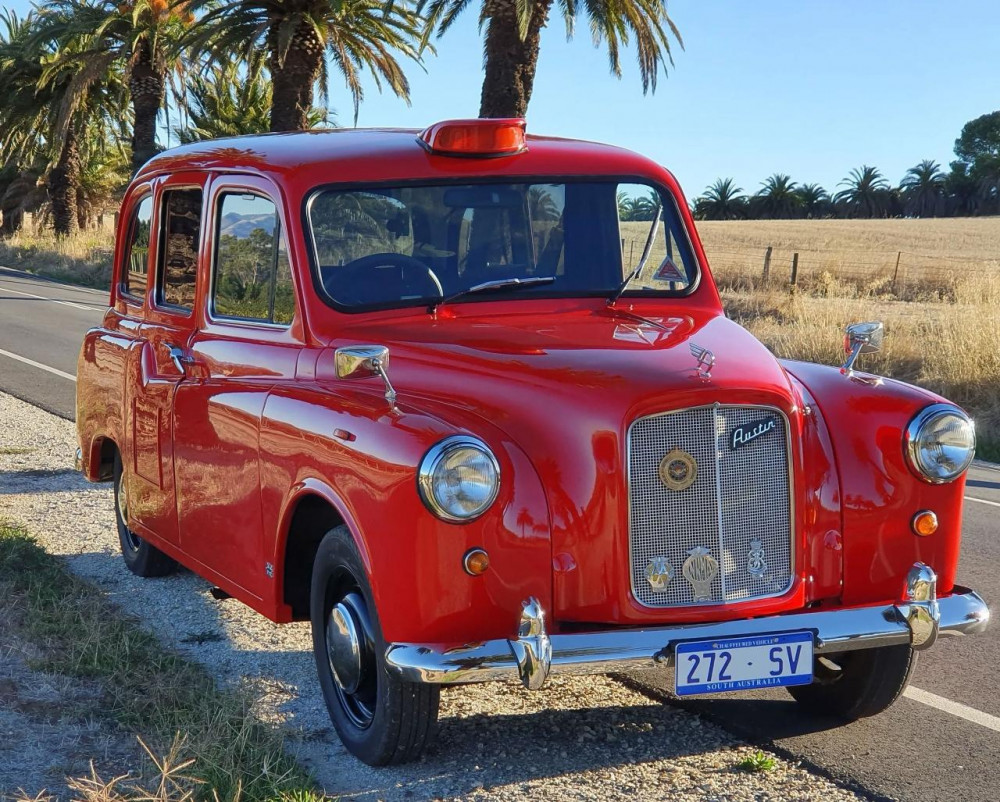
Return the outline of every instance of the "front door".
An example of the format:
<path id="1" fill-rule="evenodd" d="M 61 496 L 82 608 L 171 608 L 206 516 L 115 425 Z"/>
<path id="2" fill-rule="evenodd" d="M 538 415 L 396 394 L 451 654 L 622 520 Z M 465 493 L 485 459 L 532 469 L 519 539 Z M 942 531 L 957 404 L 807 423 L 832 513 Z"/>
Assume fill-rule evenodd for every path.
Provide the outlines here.
<path id="1" fill-rule="evenodd" d="M 130 525 L 140 536 L 173 544 L 179 543 L 173 461 L 174 443 L 171 423 L 174 395 L 179 385 L 191 378 L 191 367 L 182 357 L 193 332 L 195 300 L 199 285 L 198 270 L 202 245 L 202 211 L 205 176 L 193 173 L 173 176 L 159 184 L 154 193 L 155 211 L 152 235 L 157 243 L 151 283 L 146 289 L 147 311 L 143 325 L 139 329 L 139 347 L 134 349 L 128 376 L 130 454 L 126 464 L 126 496 Z"/>
<path id="2" fill-rule="evenodd" d="M 206 299 L 197 306 L 198 325 L 184 355 L 204 372 L 204 378 L 179 384 L 173 406 L 174 458 L 181 549 L 211 572 L 212 579 L 234 595 L 262 598 L 274 574 L 264 555 L 258 449 L 260 419 L 270 388 L 292 379 L 301 343 L 301 323 L 295 320 L 295 297 L 276 190 L 267 182 L 252 177 L 224 176 L 213 179 L 209 190 L 211 257 L 204 273 L 207 283 Z"/>

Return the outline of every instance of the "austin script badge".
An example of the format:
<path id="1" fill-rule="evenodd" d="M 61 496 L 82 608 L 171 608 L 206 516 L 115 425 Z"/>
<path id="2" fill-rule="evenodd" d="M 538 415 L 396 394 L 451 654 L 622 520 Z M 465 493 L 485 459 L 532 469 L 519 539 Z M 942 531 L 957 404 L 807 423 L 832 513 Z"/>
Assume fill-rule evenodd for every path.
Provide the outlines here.
<path id="1" fill-rule="evenodd" d="M 730 439 L 730 449 L 733 451 L 776 429 L 777 423 L 777 418 L 771 417 L 763 420 L 751 423 L 745 423 L 738 426 L 733 429 Z"/>

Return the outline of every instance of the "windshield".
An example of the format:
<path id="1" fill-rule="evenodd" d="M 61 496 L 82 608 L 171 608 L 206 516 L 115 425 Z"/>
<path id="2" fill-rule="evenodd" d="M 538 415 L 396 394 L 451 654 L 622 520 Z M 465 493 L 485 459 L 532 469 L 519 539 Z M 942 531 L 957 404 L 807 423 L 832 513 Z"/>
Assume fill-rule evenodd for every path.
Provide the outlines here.
<path id="1" fill-rule="evenodd" d="M 685 294 L 694 284 L 698 271 L 672 196 L 649 185 L 608 180 L 575 180 L 558 183 L 481 183 L 321 190 L 312 197 L 308 210 L 320 286 L 333 304 L 353 310 L 434 304 L 446 298 L 455 303 L 488 299 L 500 295 L 522 297 L 613 296 L 641 263 L 643 268 L 628 282 L 623 294 Z M 509 279 L 547 279 L 516 283 Z M 480 284 L 497 283 L 484 291 Z"/>

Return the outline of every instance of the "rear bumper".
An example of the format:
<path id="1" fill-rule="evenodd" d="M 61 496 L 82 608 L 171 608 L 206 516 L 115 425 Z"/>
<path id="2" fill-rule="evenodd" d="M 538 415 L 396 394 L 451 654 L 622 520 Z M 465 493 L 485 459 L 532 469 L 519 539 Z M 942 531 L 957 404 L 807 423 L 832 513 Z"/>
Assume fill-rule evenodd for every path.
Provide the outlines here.
<path id="1" fill-rule="evenodd" d="M 454 684 L 519 679 L 530 689 L 541 688 L 550 674 L 594 674 L 638 670 L 672 665 L 675 645 L 680 641 L 748 636 L 799 630 L 814 632 L 814 652 L 820 654 L 904 644 L 923 650 L 933 644 L 938 635 L 976 634 L 985 629 L 989 620 L 989 607 L 975 591 L 956 587 L 953 594 L 937 600 L 935 572 L 919 562 L 910 571 L 901 601 L 895 604 L 811 612 L 705 624 L 661 627 L 641 630 L 625 629 L 600 632 L 546 635 L 543 612 L 535 598 L 525 601 L 517 637 L 476 643 L 440 651 L 421 644 L 391 643 L 386 650 L 387 667 L 405 681 L 440 684 Z"/>

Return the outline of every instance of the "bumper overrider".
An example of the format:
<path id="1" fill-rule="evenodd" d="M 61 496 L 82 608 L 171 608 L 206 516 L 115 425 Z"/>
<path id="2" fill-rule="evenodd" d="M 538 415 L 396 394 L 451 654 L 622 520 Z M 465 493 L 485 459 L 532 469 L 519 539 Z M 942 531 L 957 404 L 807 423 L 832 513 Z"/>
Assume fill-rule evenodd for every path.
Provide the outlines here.
<path id="1" fill-rule="evenodd" d="M 519 679 L 529 690 L 541 689 L 550 674 L 599 674 L 672 666 L 676 644 L 683 641 L 760 635 L 789 631 L 813 631 L 814 653 L 821 654 L 905 644 L 919 650 L 929 648 L 940 635 L 976 634 L 987 628 L 990 612 L 984 600 L 972 590 L 956 587 L 951 595 L 938 600 L 936 590 L 937 576 L 931 567 L 917 562 L 908 574 L 901 600 L 895 604 L 807 612 L 705 624 L 547 635 L 542 608 L 534 597 L 524 602 L 517 638 L 485 641 L 440 651 L 421 644 L 393 643 L 386 648 L 387 667 L 405 681 L 439 684 L 454 684 Z"/>

